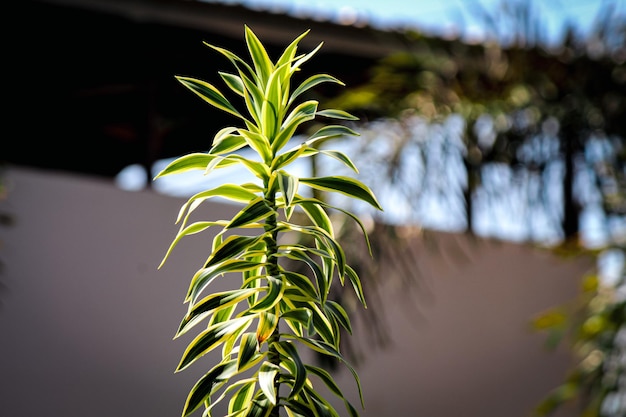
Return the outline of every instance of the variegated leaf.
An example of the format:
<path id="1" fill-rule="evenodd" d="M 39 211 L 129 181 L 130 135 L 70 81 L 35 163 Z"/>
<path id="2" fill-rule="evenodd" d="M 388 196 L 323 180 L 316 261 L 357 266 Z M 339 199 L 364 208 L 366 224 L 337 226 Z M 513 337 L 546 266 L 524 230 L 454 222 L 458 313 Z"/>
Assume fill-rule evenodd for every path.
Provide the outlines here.
<path id="1" fill-rule="evenodd" d="M 196 337 L 190 343 L 183 354 L 181 361 L 177 367 L 176 372 L 183 370 L 202 356 L 211 351 L 232 334 L 246 328 L 251 324 L 253 317 L 248 316 L 237 318 L 211 326 Z"/>
<path id="2" fill-rule="evenodd" d="M 379 210 L 383 210 L 372 191 L 365 185 L 361 182 L 353 178 L 342 176 L 328 176 L 324 177 L 300 178 L 300 182 L 308 185 L 314 188 L 327 191 L 337 192 L 366 202 Z"/>

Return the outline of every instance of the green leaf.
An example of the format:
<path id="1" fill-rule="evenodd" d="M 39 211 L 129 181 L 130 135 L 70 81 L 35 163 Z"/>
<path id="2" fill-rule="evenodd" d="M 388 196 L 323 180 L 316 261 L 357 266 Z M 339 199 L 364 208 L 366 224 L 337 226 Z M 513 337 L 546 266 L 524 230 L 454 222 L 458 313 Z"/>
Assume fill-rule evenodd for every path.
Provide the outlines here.
<path id="1" fill-rule="evenodd" d="M 267 398 L 256 398 L 251 402 L 251 407 L 249 411 L 245 417 L 269 417 L 273 409 L 273 406 Z"/>
<path id="2" fill-rule="evenodd" d="M 246 62 L 230 51 L 220 47 L 210 44 L 206 42 L 202 42 L 207 46 L 211 48 L 225 56 L 238 70 L 238 71 L 243 72 L 243 69 L 247 71 L 248 75 L 255 77 L 256 76 L 254 71 Z"/>
<path id="3" fill-rule="evenodd" d="M 199 295 L 213 279 L 226 273 L 233 272 L 240 272 L 252 270 L 264 265 L 263 263 L 237 259 L 226 259 L 225 261 L 201 269 L 196 272 L 191 281 L 185 300 L 194 303 Z"/>
<path id="4" fill-rule="evenodd" d="M 318 142 L 328 139 L 338 137 L 345 135 L 358 135 L 358 133 L 344 126 L 338 125 L 332 125 L 321 128 L 306 141 L 295 147 L 277 156 L 272 163 L 272 169 L 279 169 L 289 164 L 300 157 L 309 157 L 320 152 L 320 151 L 312 147 L 314 145 Z M 283 134 L 288 135 L 288 131 Z"/>
<path id="5" fill-rule="evenodd" d="M 205 171 L 204 175 L 209 175 L 212 171 L 232 166 L 238 164 L 239 162 L 233 159 L 232 160 L 232 155 L 223 156 L 219 155 L 215 155 L 215 158 L 210 162 Z"/>
<path id="6" fill-rule="evenodd" d="M 201 232 L 212 226 L 219 225 L 223 224 L 220 222 L 209 222 L 206 221 L 202 222 L 198 222 L 194 223 L 179 231 L 177 235 L 170 245 L 167 251 L 158 267 L 159 270 L 166 261 L 170 254 L 174 248 L 180 241 L 183 237 Z"/>
<path id="7" fill-rule="evenodd" d="M 293 109 L 281 125 L 279 132 L 271 146 L 274 153 L 278 153 L 292 137 L 298 127 L 303 123 L 314 119 L 317 110 L 318 102 L 314 100 L 310 100 L 300 104 Z"/>
<path id="8" fill-rule="evenodd" d="M 318 296 L 322 298 L 325 297 L 325 293 L 327 290 L 327 280 L 322 270 L 317 263 L 302 250 L 292 250 L 294 249 L 284 252 L 284 256 L 285 256 L 291 259 L 303 262 L 309 267 L 315 276 L 318 287 Z M 290 280 L 293 276 L 289 276 Z"/>
<path id="9" fill-rule="evenodd" d="M 218 309 L 235 305 L 244 300 L 259 290 L 257 289 L 238 289 L 236 290 L 232 290 L 214 293 L 206 297 L 195 305 L 194 305 L 183 319 L 175 336 L 176 338 L 185 333 L 194 326 L 215 310 Z"/>
<path id="10" fill-rule="evenodd" d="M 289 76 L 289 68 L 287 63 L 276 68 L 270 75 L 264 94 L 264 100 L 262 108 L 262 132 L 272 141 L 273 141 L 277 128 L 283 116 L 284 106 L 282 102 L 283 89 L 289 88 L 288 78 Z"/>
<path id="11" fill-rule="evenodd" d="M 258 75 L 263 86 L 265 85 L 273 69 L 273 65 L 263 45 L 250 28 L 246 24 L 245 29 L 245 37 L 249 52 L 254 64 L 256 74 Z"/>
<path id="12" fill-rule="evenodd" d="M 314 142 L 319 140 L 339 137 L 348 135 L 355 136 L 359 136 L 359 133 L 345 126 L 341 125 L 328 125 L 321 128 L 314 133 L 309 138 L 306 143 L 310 145 Z"/>
<path id="13" fill-rule="evenodd" d="M 263 197 L 257 197 L 252 201 L 238 213 L 234 216 L 230 222 L 226 227 L 226 229 L 230 229 L 245 226 L 265 218 L 276 213 L 274 211 Z"/>
<path id="14" fill-rule="evenodd" d="M 303 402 L 295 399 L 291 399 L 286 402 L 285 406 L 288 412 L 290 417 L 294 416 L 290 411 L 297 413 L 297 417 L 320 417 L 314 413 L 313 409 L 310 405 Z"/>
<path id="15" fill-rule="evenodd" d="M 280 58 L 278 60 L 276 64 L 278 67 L 284 64 L 289 63 L 294 59 L 298 44 L 310 31 L 310 29 L 308 29 L 294 39 L 284 51 Z"/>
<path id="16" fill-rule="evenodd" d="M 255 379 L 244 382 L 237 392 L 232 397 L 229 403 L 228 412 L 230 416 L 235 412 L 247 410 L 250 406 L 250 404 L 254 394 L 256 383 Z"/>
<path id="17" fill-rule="evenodd" d="M 222 323 L 232 319 L 234 313 L 237 306 L 235 305 L 229 305 L 231 306 L 226 306 L 214 311 L 214 312 L 210 317 L 209 322 L 207 326 L 208 327 Z M 231 333 L 231 337 L 233 336 Z"/>
<path id="18" fill-rule="evenodd" d="M 327 191 L 338 192 L 353 198 L 359 199 L 368 203 L 379 210 L 383 210 L 373 193 L 366 185 L 355 179 L 343 176 L 331 176 L 327 177 L 300 178 L 300 182 L 308 185 L 314 188 Z"/>
<path id="19" fill-rule="evenodd" d="M 206 268 L 232 258 L 236 258 L 242 252 L 247 248 L 250 247 L 261 240 L 262 236 L 244 236 L 232 235 L 227 238 L 210 256 L 205 265 Z"/>
<path id="20" fill-rule="evenodd" d="M 317 112 L 317 115 L 329 118 L 331 118 L 349 120 L 359 120 L 357 116 L 352 115 L 349 113 L 342 110 L 334 109 L 326 109 Z"/>
<path id="21" fill-rule="evenodd" d="M 321 417 L 340 417 L 339 415 L 332 405 L 322 397 L 319 393 L 309 386 L 305 386 L 304 389 L 311 398 L 312 399 L 311 403 L 313 406 L 317 414 Z"/>
<path id="22" fill-rule="evenodd" d="M 291 271 L 282 271 L 285 278 L 291 285 L 298 288 L 301 292 L 306 294 L 310 300 L 319 302 L 320 298 L 315 288 L 307 276 Z M 284 315 L 287 313 L 283 313 L 283 317 Z"/>
<path id="23" fill-rule="evenodd" d="M 279 115 L 277 106 L 272 100 L 266 99 L 263 102 L 261 110 L 261 131 L 263 135 L 269 139 L 269 141 L 273 141 L 278 123 Z M 265 160 L 269 160 L 269 158 Z"/>
<path id="24" fill-rule="evenodd" d="M 227 156 L 223 157 L 222 156 L 223 160 L 230 161 L 230 163 L 239 163 L 243 165 L 254 175 L 258 178 L 264 180 L 270 176 L 268 166 L 263 163 L 259 162 L 249 159 L 237 154 L 232 154 Z"/>
<path id="25" fill-rule="evenodd" d="M 344 276 L 346 263 L 345 254 L 340 244 L 325 230 L 316 226 L 300 226 L 284 222 L 279 222 L 279 230 L 289 230 L 314 236 L 317 238 L 318 245 L 324 250 L 334 255 L 334 260 L 337 266 L 339 277 Z M 327 278 L 327 282 L 323 289 L 320 287 L 320 294 L 322 298 L 324 302 L 330 280 Z M 328 276 L 332 276 L 332 271 L 328 271 L 328 275 Z M 327 274 L 322 274 L 325 278 Z"/>
<path id="26" fill-rule="evenodd" d="M 174 77 L 185 86 L 205 101 L 217 108 L 243 119 L 242 115 L 238 112 L 220 91 L 211 84 L 194 78 L 179 76 Z"/>
<path id="27" fill-rule="evenodd" d="M 293 64 L 292 68 L 292 72 L 299 70 L 300 66 L 310 59 L 320 50 L 323 45 L 323 42 L 322 42 L 318 44 L 318 45 L 314 50 L 305 55 L 300 58 Z"/>
<path id="28" fill-rule="evenodd" d="M 334 346 L 323 341 L 310 338 L 306 338 L 293 335 L 285 334 L 283 337 L 297 340 L 317 352 L 340 360 L 349 370 L 352 374 L 357 386 L 358 391 L 362 406 L 364 406 L 362 390 L 360 380 L 354 368 L 348 363 Z"/>
<path id="29" fill-rule="evenodd" d="M 303 308 L 295 308 L 290 310 L 289 310 L 282 313 L 281 318 L 288 321 L 296 322 L 300 323 L 306 327 L 310 326 L 311 318 L 311 313 L 309 309 Z"/>
<path id="30" fill-rule="evenodd" d="M 298 184 L 298 178 L 293 176 L 288 173 L 284 171 L 279 171 L 277 175 L 279 187 L 280 190 L 283 195 L 285 201 L 285 205 L 289 207 L 291 206 L 293 199 L 297 192 Z"/>
<path id="31" fill-rule="evenodd" d="M 277 395 L 275 387 L 274 380 L 279 371 L 279 367 L 269 362 L 264 362 L 261 366 L 259 372 L 259 381 L 258 379 L 259 386 L 265 396 L 269 401 L 272 405 L 276 405 L 277 401 L 276 395 Z"/>
<path id="32" fill-rule="evenodd" d="M 257 312 L 266 311 L 273 308 L 281 299 L 284 292 L 285 287 L 283 282 L 280 278 L 272 276 L 266 276 L 269 283 L 269 287 L 266 296 L 264 297 L 251 307 L 250 307 L 248 311 L 253 312 Z"/>
<path id="33" fill-rule="evenodd" d="M 278 326 L 278 320 L 279 316 L 276 307 L 274 312 L 267 311 L 263 311 L 258 314 L 259 320 L 256 333 L 257 341 L 260 344 L 264 343 L 271 335 Z"/>
<path id="34" fill-rule="evenodd" d="M 293 308 L 298 308 L 303 307 L 304 303 L 313 302 L 319 302 L 317 298 L 313 298 L 308 294 L 301 290 L 295 287 L 289 287 L 285 289 L 282 301 L 291 306 L 296 306 Z"/>
<path id="35" fill-rule="evenodd" d="M 216 156 L 205 153 L 193 153 L 178 158 L 171 162 L 153 178 L 156 179 L 168 175 L 181 173 L 193 170 L 206 170 L 206 168 L 215 157 Z"/>
<path id="36" fill-rule="evenodd" d="M 307 372 L 315 375 L 321 379 L 324 383 L 330 390 L 332 392 L 340 398 L 344 398 L 343 394 L 339 387 L 335 382 L 331 375 L 325 370 L 321 368 L 311 365 L 305 365 Z"/>
<path id="37" fill-rule="evenodd" d="M 312 201 L 300 198 L 296 198 L 296 202 L 303 210 L 315 225 L 321 228 L 326 231 L 329 235 L 334 237 L 334 229 L 330 218 L 327 213 L 322 207 L 322 205 Z"/>
<path id="38" fill-rule="evenodd" d="M 239 351 L 239 346 L 237 345 L 241 338 L 248 328 L 247 326 L 235 330 L 228 335 L 225 339 L 220 342 L 222 347 L 221 352 L 222 359 L 230 358 Z M 231 320 L 236 306 L 229 306 L 220 310 L 228 312 L 228 317 L 220 321 L 221 323 L 225 323 L 226 321 Z M 254 363 L 254 359 L 252 359 L 250 363 L 244 365 L 244 369 Z M 211 323 L 208 327 L 219 324 L 217 321 Z M 255 355 L 259 362 L 262 355 Z M 213 317 L 217 316 L 220 311 L 218 311 Z M 238 372 L 242 372 L 241 371 L 238 366 Z"/>
<path id="39" fill-rule="evenodd" d="M 366 228 L 362 222 L 357 216 L 350 212 L 339 207 L 328 204 L 320 200 L 311 198 L 312 199 L 305 199 L 298 195 L 295 200 L 295 203 L 301 206 L 309 216 L 315 224 L 323 228 L 328 231 L 331 236 L 333 236 L 332 232 L 324 227 L 324 223 L 318 223 L 317 217 L 312 217 L 308 210 L 310 206 L 319 206 L 328 208 L 340 211 L 346 215 L 352 218 L 359 226 L 363 234 L 368 250 L 369 254 L 372 255 L 371 246 Z M 332 223 L 330 226 L 332 227 Z"/>
<path id="40" fill-rule="evenodd" d="M 331 315 L 335 317 L 335 318 L 339 323 L 344 328 L 352 335 L 352 329 L 349 317 L 347 313 L 343 307 L 339 303 L 329 300 L 324 304 L 324 309 L 326 313 Z"/>
<path id="41" fill-rule="evenodd" d="M 247 366 L 255 356 L 259 350 L 255 333 L 246 333 L 242 336 L 238 358 L 237 367 L 240 370 L 245 369 Z"/>
<path id="42" fill-rule="evenodd" d="M 291 392 L 288 397 L 292 398 L 299 394 L 306 382 L 307 378 L 307 372 L 298 352 L 291 342 L 287 341 L 282 341 L 273 345 L 281 355 L 282 361 L 286 361 L 291 363 L 295 372 L 294 376 L 294 380 Z"/>
<path id="43" fill-rule="evenodd" d="M 238 394 L 241 390 L 241 389 L 249 384 L 256 385 L 256 379 L 252 378 L 247 379 L 239 380 L 231 384 L 215 399 L 207 398 L 207 401 L 205 403 L 205 410 L 203 413 L 204 416 L 209 416 L 213 415 L 212 410 L 224 399 L 230 394 L 234 396 Z M 221 388 L 225 383 L 221 383 L 212 389 L 214 394 L 217 392 L 217 388 Z M 230 415 L 228 417 L 235 417 L 243 414 L 244 410 Z M 233 394 L 231 394 L 233 391 L 237 391 Z M 249 409 L 249 403 L 246 408 Z M 232 379 L 234 375 L 230 377 Z"/>
<path id="44" fill-rule="evenodd" d="M 248 327 L 253 320 L 253 316 L 246 316 L 219 323 L 211 326 L 192 340 L 186 349 L 176 370 L 178 372 L 184 369 L 201 357 L 212 350 L 225 340 L 232 334 L 240 331 Z"/>
<path id="45" fill-rule="evenodd" d="M 341 162 L 346 166 L 353 170 L 356 173 L 360 172 L 356 166 L 348 156 L 344 153 L 340 151 L 330 150 L 317 150 L 317 152 L 327 156 L 329 156 Z"/>
<path id="46" fill-rule="evenodd" d="M 249 112 L 258 125 L 259 123 L 260 125 L 262 109 L 262 105 L 264 101 L 264 93 L 254 81 L 242 74 L 241 77 L 245 88 L 244 93 L 244 97 L 247 108 Z M 261 131 L 257 128 L 258 132 Z M 259 79 L 256 76 L 255 79 Z"/>
<path id="47" fill-rule="evenodd" d="M 312 323 L 315 329 L 322 339 L 328 343 L 338 347 L 338 340 L 339 334 L 335 332 L 335 330 L 331 321 L 319 308 L 315 303 L 309 303 L 309 307 L 312 313 Z"/>
<path id="48" fill-rule="evenodd" d="M 180 222 L 188 208 L 189 209 L 186 218 L 203 202 L 208 199 L 214 197 L 221 197 L 233 201 L 243 203 L 247 203 L 256 198 L 258 196 L 253 192 L 241 185 L 231 184 L 223 184 L 212 189 L 200 192 L 194 195 L 182 206 L 176 219 L 176 223 Z"/>
<path id="49" fill-rule="evenodd" d="M 296 90 L 292 94 L 289 102 L 293 103 L 298 96 L 315 86 L 321 83 L 326 82 L 331 82 L 343 85 L 345 84 L 336 78 L 332 76 L 325 74 L 317 74 L 310 77 L 300 84 Z"/>
<path id="50" fill-rule="evenodd" d="M 270 145 L 268 139 L 264 135 L 257 133 L 244 129 L 238 129 L 238 132 L 243 136 L 250 147 L 256 151 L 259 156 L 265 161 L 270 161 L 272 157 Z"/>
<path id="51" fill-rule="evenodd" d="M 238 75 L 223 72 L 219 72 L 219 74 L 229 88 L 233 91 L 239 95 L 243 97 L 244 95 L 244 87 L 242 79 Z"/>
<path id="52" fill-rule="evenodd" d="M 299 156 L 303 154 L 307 148 L 306 146 L 303 146 L 283 153 L 274 158 L 271 165 L 271 170 L 278 170 L 286 166 L 296 160 Z"/>
<path id="53" fill-rule="evenodd" d="M 213 391 L 214 386 L 230 378 L 236 370 L 236 360 L 232 360 L 218 364 L 212 369 L 195 384 L 188 396 L 184 406 L 182 416 L 185 417 L 190 415 L 196 410 L 209 398 Z"/>
<path id="54" fill-rule="evenodd" d="M 346 268 L 346 274 L 349 278 L 350 281 L 359 300 L 366 309 L 367 305 L 365 299 L 361 282 L 356 272 L 353 268 L 347 265 Z"/>
<path id="55" fill-rule="evenodd" d="M 234 134 L 238 128 L 232 127 L 227 127 L 222 129 L 214 136 L 209 154 L 214 155 L 219 155 L 235 151 L 240 149 L 247 145 L 247 143 L 243 137 L 238 134 Z"/>

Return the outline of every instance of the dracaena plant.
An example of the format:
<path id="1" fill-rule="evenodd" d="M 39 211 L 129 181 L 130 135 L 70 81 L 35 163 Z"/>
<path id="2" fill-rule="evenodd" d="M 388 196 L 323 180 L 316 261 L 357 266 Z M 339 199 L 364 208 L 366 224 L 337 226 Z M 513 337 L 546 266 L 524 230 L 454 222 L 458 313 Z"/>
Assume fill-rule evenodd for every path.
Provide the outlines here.
<path id="1" fill-rule="evenodd" d="M 349 415 L 358 416 L 357 410 L 344 395 L 329 372 L 314 364 L 303 363 L 301 352 L 309 349 L 343 362 L 354 375 L 362 407 L 363 399 L 358 374 L 340 353 L 340 328 L 351 330 L 349 317 L 342 306 L 328 297 L 331 285 L 351 285 L 365 308 L 365 301 L 359 277 L 346 260 L 345 253 L 335 236 L 329 213 L 338 210 L 353 219 L 361 228 L 368 247 L 367 234 L 357 215 L 311 196 L 313 190 L 336 192 L 364 201 L 382 210 L 373 192 L 357 179 L 345 176 L 298 177 L 287 170 L 299 159 L 320 155 L 337 159 L 357 172 L 357 168 L 347 155 L 336 150 L 320 149 L 315 146 L 326 139 L 358 134 L 343 124 L 326 124 L 296 145 L 291 140 L 304 124 L 317 118 L 355 120 L 349 113 L 335 109 L 320 110 L 316 100 L 298 100 L 312 87 L 325 82 L 343 84 L 328 74 L 314 74 L 292 89 L 292 78 L 323 44 L 306 54 L 297 54 L 298 44 L 308 31 L 303 33 L 288 45 L 276 62 L 272 62 L 264 46 L 250 28 L 245 26 L 245 40 L 252 64 L 227 50 L 210 44 L 205 44 L 226 57 L 234 65 L 234 72 L 219 72 L 231 95 L 239 100 L 243 111 L 213 85 L 196 78 L 177 76 L 178 81 L 209 104 L 236 117 L 242 126 L 226 127 L 217 132 L 207 153 L 193 153 L 177 158 L 154 178 L 194 170 L 207 174 L 236 164 L 253 174 L 253 181 L 240 184 L 228 183 L 195 194 L 181 207 L 177 221 L 181 225 L 161 264 L 168 258 L 172 250 L 183 237 L 211 229 L 216 231 L 209 257 L 192 278 L 185 298 L 188 308 L 175 336 L 181 335 L 203 323 L 203 327 L 185 350 L 176 371 L 184 370 L 204 355 L 221 347 L 221 360 L 199 379 L 188 395 L 182 414 L 186 417 L 204 406 L 204 415 L 214 415 L 214 406 L 227 400 L 227 416 L 279 416 L 282 409 L 288 416 L 339 416 L 338 412 L 319 392 L 320 386 L 342 399 Z M 239 205 L 240 209 L 232 218 L 192 221 L 190 217 L 195 208 L 214 197 L 225 198 Z M 241 277 L 240 286 L 227 291 L 210 292 L 211 282 L 233 274 Z M 311 274 L 305 274 L 287 266 L 305 264 Z M 296 235 L 304 238 L 285 243 L 284 235 Z"/>

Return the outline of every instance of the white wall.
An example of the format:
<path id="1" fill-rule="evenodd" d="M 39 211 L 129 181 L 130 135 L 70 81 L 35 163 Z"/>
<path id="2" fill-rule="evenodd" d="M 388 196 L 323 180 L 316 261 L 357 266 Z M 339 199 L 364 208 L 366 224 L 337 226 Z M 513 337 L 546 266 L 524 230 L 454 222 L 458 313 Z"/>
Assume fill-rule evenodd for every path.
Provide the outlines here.
<path id="1" fill-rule="evenodd" d="M 4 265 L 0 281 L 5 288 L 0 294 L 0 415 L 15 417 L 116 417 L 135 416 L 166 417 L 179 416 L 186 394 L 198 377 L 214 364 L 214 355 L 180 374 L 172 374 L 189 339 L 171 340 L 185 309 L 182 301 L 190 278 L 208 256 L 211 235 L 190 236 L 181 242 L 161 271 L 155 270 L 177 229 L 173 222 L 183 201 L 148 191 L 135 193 L 118 190 L 112 183 L 57 173 L 10 167 L 7 173 L 9 196 L 0 209 L 14 215 L 15 225 L 0 228 L 0 259 Z M 401 305 L 408 304 L 405 289 L 388 286 L 382 293 L 394 342 L 387 349 L 371 349 L 367 323 L 358 322 L 354 339 L 366 352 L 365 361 L 356 366 L 363 385 L 367 405 L 362 417 L 424 416 L 429 417 L 524 417 L 548 389 L 558 383 L 569 361 L 565 352 L 549 353 L 543 347 L 543 336 L 530 333 L 527 321 L 538 311 L 574 297 L 579 276 L 590 266 L 589 260 L 563 260 L 541 251 L 518 245 L 481 240 L 479 245 L 469 245 L 463 236 L 434 234 L 441 248 L 463 247 L 469 259 L 461 264 L 425 249 L 421 241 L 415 242 L 415 262 L 424 273 L 421 291 L 412 299 L 420 314 Z M 341 370 L 336 378 L 348 396 L 356 401 L 351 374 Z M 214 204 L 204 208 L 207 217 L 228 216 L 230 207 Z"/>

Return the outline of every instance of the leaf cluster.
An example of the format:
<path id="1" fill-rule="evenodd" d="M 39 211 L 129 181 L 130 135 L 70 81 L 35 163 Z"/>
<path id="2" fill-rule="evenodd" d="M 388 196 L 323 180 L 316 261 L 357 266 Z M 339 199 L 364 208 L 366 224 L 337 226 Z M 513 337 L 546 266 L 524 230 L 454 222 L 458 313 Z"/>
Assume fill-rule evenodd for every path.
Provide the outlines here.
<path id="1" fill-rule="evenodd" d="M 228 416 L 278 416 L 278 408 L 284 408 L 289 416 L 339 416 L 332 405 L 320 395 L 313 383 L 312 375 L 344 401 L 350 416 L 359 414 L 344 396 L 329 373 L 320 367 L 303 363 L 298 349 L 304 347 L 345 363 L 353 374 L 361 394 L 359 378 L 340 353 L 340 328 L 351 331 L 349 316 L 340 304 L 327 298 L 334 280 L 351 285 L 365 307 L 365 300 L 359 276 L 347 262 L 345 252 L 337 240 L 329 214 L 330 209 L 343 212 L 359 225 L 369 246 L 364 226 L 356 215 L 307 195 L 307 189 L 337 192 L 382 209 L 372 191 L 357 179 L 343 176 L 299 177 L 287 171 L 296 160 L 320 154 L 338 160 L 357 173 L 357 168 L 347 155 L 339 151 L 318 149 L 315 145 L 326 139 L 358 133 L 341 124 L 324 125 L 296 146 L 290 146 L 300 126 L 319 117 L 353 121 L 354 116 L 337 109 L 320 110 L 316 100 L 297 101 L 311 88 L 323 82 L 343 83 L 328 74 L 313 75 L 292 89 L 292 78 L 323 44 L 306 54 L 297 54 L 298 44 L 308 31 L 296 38 L 274 63 L 251 28 L 245 26 L 245 39 L 251 60 L 250 64 L 229 51 L 213 45 L 206 45 L 227 58 L 233 64 L 234 72 L 218 72 L 226 87 L 245 104 L 245 111 L 241 111 L 215 86 L 197 78 L 177 76 L 178 81 L 207 103 L 237 117 L 243 126 L 223 128 L 215 134 L 210 151 L 182 156 L 165 167 L 155 178 L 195 170 L 207 174 L 236 164 L 254 175 L 255 180 L 244 184 L 227 183 L 193 195 L 181 208 L 177 218 L 180 228 L 162 261 L 162 265 L 183 237 L 217 228 L 210 255 L 192 278 L 185 299 L 188 309 L 176 333 L 176 338 L 201 324 L 206 327 L 189 343 L 176 370 L 184 370 L 206 354 L 221 347 L 221 360 L 198 381 L 189 394 L 182 413 L 184 417 L 204 406 L 206 415 L 211 415 L 216 405 L 228 398 Z M 191 214 L 203 203 L 219 196 L 243 207 L 230 219 L 191 221 Z M 231 290 L 210 293 L 212 282 L 234 274 L 241 276 L 240 286 Z M 280 237 L 286 234 L 306 235 L 313 244 L 283 243 Z M 305 265 L 312 274 L 296 272 L 284 267 L 293 261 Z M 244 157 L 239 150 L 252 149 L 254 157 Z M 297 223 L 296 218 L 307 219 L 303 224 Z"/>

